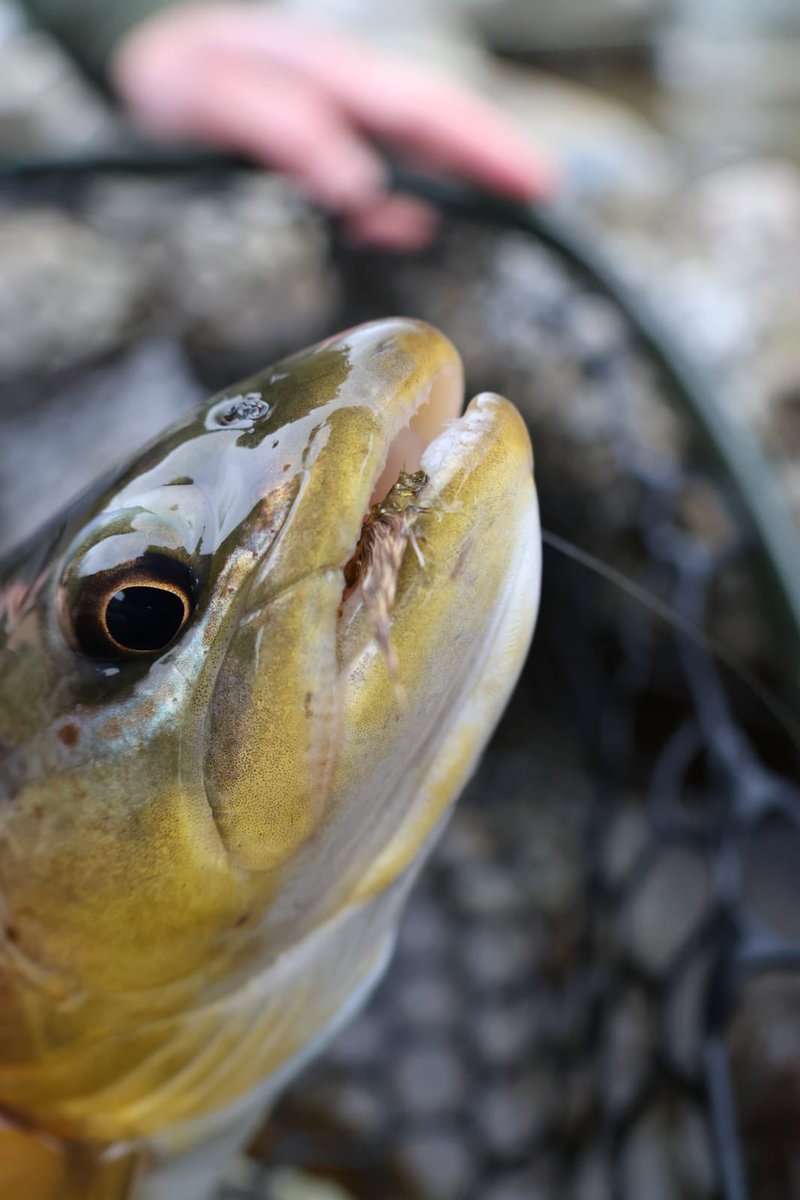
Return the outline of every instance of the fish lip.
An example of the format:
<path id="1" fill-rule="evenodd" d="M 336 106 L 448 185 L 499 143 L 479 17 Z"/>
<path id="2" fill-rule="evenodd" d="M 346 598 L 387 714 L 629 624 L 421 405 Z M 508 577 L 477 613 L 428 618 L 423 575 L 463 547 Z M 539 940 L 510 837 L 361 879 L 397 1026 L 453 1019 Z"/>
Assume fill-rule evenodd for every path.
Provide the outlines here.
<path id="1" fill-rule="evenodd" d="M 395 483 L 401 472 L 412 473 L 419 469 L 422 458 L 431 444 L 444 434 L 450 425 L 461 420 L 464 403 L 463 370 L 459 360 L 439 366 L 411 398 L 406 410 L 399 415 L 395 428 L 387 432 L 383 446 L 383 454 L 374 476 L 368 510 L 362 514 L 362 522 L 373 505 L 384 497 Z M 433 406 L 423 428 L 419 429 L 419 419 L 429 405 Z M 404 435 L 411 433 L 418 444 L 409 447 Z M 443 388 L 450 394 L 443 397 L 434 394 Z M 444 410 L 447 415 L 439 417 L 435 409 Z"/>
<path id="2" fill-rule="evenodd" d="M 345 703 L 342 770 L 337 778 L 338 797 L 355 768 L 370 773 L 360 795 L 380 834 L 368 834 L 360 869 L 345 880 L 342 903 L 360 903 L 390 885 L 422 851 L 452 800 L 468 778 L 509 695 L 530 642 L 538 600 L 541 563 L 532 451 L 524 420 L 507 400 L 489 395 L 474 398 L 466 412 L 429 446 L 420 464 L 430 478 L 414 498 L 423 508 L 418 525 L 424 564 L 407 544 L 388 626 L 397 671 L 392 675 L 388 656 L 378 643 L 365 607 L 354 600 L 345 617 L 340 637 L 340 680 Z"/>

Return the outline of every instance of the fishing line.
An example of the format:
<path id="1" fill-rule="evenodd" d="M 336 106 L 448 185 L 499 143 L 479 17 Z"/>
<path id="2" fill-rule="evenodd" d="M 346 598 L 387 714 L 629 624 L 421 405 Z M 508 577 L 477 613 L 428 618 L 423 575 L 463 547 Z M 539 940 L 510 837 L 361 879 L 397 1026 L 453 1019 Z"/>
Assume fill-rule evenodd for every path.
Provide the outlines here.
<path id="1" fill-rule="evenodd" d="M 596 576 L 600 577 L 641 605 L 674 631 L 678 632 L 699 648 L 722 662 L 736 679 L 760 701 L 790 739 L 795 749 L 800 753 L 800 723 L 791 708 L 764 684 L 757 673 L 723 643 L 696 626 L 673 607 L 611 565 L 554 532 L 542 529 L 542 541 L 544 545 Z"/>

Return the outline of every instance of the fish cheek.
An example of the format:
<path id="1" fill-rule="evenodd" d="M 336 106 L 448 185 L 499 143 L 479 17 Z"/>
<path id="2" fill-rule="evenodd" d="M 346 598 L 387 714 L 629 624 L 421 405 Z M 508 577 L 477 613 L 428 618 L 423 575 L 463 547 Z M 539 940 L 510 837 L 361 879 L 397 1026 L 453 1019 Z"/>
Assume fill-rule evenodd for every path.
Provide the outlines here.
<path id="1" fill-rule="evenodd" d="M 236 862 L 254 871 L 272 870 L 289 860 L 315 831 L 324 813 L 337 739 L 338 707 L 336 703 L 336 617 L 342 584 L 340 571 L 322 570 L 311 574 L 241 621 L 218 674 L 207 727 L 205 769 L 206 792 L 224 844 Z"/>
<path id="2" fill-rule="evenodd" d="M 230 862 L 221 845 L 202 790 L 195 793 L 179 786 L 177 775 L 177 746 L 165 738 L 165 745 L 149 745 L 147 753 L 115 756 L 24 784 L 0 835 L 0 889 L 18 937 L 14 953 L 40 968 L 57 991 L 110 995 L 178 978 L 196 971 L 208 958 L 209 948 L 242 910 Z"/>

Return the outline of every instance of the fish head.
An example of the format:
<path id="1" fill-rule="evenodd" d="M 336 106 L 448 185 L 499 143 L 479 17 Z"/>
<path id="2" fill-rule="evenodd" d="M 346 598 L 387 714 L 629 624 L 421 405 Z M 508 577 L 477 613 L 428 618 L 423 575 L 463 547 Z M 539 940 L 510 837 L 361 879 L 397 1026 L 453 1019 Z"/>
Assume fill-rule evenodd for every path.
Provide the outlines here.
<path id="1" fill-rule="evenodd" d="M 527 653 L 537 608 L 540 558 L 531 451 L 525 424 L 507 401 L 489 394 L 474 399 L 462 417 L 463 377 L 459 357 L 447 339 L 424 323 L 395 319 L 360 327 L 292 358 L 216 397 L 142 453 L 19 558 L 0 596 L 0 1103 L 21 1096 L 23 1110 L 70 1125 L 97 1118 L 90 1129 L 116 1135 L 96 1114 L 115 1112 L 108 1089 L 115 1078 L 138 1069 L 159 1047 L 159 1080 L 168 1077 L 164 1031 L 227 1004 L 312 939 L 315 944 L 412 875 L 494 728 Z M 339 1004 L 367 960 L 354 951 L 351 980 L 343 953 Z M 287 1043 L 294 1053 L 308 1032 L 295 1028 Z M 137 1096 L 154 1083 L 144 1073 Z M 165 1106 L 147 1120 L 167 1120 Z"/>

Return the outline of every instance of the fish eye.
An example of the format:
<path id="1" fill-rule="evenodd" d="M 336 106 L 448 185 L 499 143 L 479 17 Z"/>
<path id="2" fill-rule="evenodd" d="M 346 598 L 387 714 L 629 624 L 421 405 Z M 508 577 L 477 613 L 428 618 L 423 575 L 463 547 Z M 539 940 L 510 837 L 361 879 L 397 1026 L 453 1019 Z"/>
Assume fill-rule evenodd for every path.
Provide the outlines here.
<path id="1" fill-rule="evenodd" d="M 195 579 L 183 563 L 155 554 L 147 554 L 138 559 L 84 578 L 79 581 L 69 603 L 68 618 L 70 641 L 87 656 L 106 660 L 158 654 L 172 644 L 186 625 L 194 608 Z"/>

